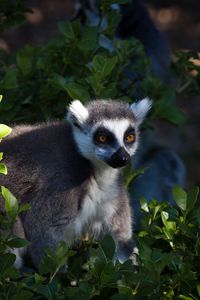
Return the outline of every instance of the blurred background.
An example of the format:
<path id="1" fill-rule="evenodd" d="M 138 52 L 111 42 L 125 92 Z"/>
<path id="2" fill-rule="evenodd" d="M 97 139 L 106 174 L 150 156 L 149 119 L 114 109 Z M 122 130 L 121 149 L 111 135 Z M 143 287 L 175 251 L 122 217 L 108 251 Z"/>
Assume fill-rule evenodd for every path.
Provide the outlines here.
<path id="1" fill-rule="evenodd" d="M 147 8 L 148 12 L 156 26 L 164 35 L 170 47 L 172 60 L 174 51 L 179 50 L 192 50 L 199 51 L 199 58 L 195 60 L 195 64 L 200 65 L 200 0 L 184 0 L 180 1 L 176 0 L 147 0 L 143 2 Z M 75 0 L 26 0 L 25 3 L 32 11 L 32 13 L 26 12 L 26 23 L 18 28 L 13 29 L 6 31 L 0 39 L 0 47 L 9 53 L 13 52 L 26 44 L 39 45 L 45 44 L 48 40 L 58 32 L 57 25 L 58 21 L 72 19 L 75 13 Z M 189 187 L 200 184 L 200 170 L 199 166 L 200 158 L 200 101 L 200 95 L 195 96 L 182 96 L 177 98 L 178 106 L 188 115 L 188 120 L 180 129 L 164 121 L 157 121 L 157 134 L 159 141 L 165 145 L 175 150 L 181 157 L 186 165 L 187 175 L 187 179 L 186 186 Z"/>

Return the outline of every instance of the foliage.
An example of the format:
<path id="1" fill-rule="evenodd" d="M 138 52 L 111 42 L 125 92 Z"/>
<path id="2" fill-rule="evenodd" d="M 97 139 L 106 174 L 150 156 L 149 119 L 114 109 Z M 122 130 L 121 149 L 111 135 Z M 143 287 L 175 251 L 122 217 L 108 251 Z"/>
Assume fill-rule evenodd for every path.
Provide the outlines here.
<path id="1" fill-rule="evenodd" d="M 16 55 L 11 56 L 1 52 L 0 59 L 1 70 L 0 79 L 0 88 L 5 97 L 4 105 L 0 109 L 0 117 L 5 122 L 33 122 L 64 117 L 66 105 L 73 99 L 78 98 L 83 101 L 95 98 L 117 98 L 125 101 L 132 102 L 143 96 L 147 96 L 155 100 L 154 108 L 152 116 L 166 119 L 174 124 L 182 124 L 186 117 L 176 106 L 174 102 L 175 96 L 174 88 L 167 86 L 158 78 L 152 74 L 151 62 L 146 56 L 142 44 L 136 39 L 120 40 L 113 37 L 120 19 L 119 11 L 110 9 L 112 3 L 124 3 L 128 1 L 103 0 L 100 5 L 102 10 L 98 26 L 93 26 L 88 24 L 82 25 L 78 19 L 72 22 L 60 22 L 58 26 L 60 34 L 43 46 L 37 47 L 28 45 L 18 50 Z"/>
<path id="2" fill-rule="evenodd" d="M 0 32 L 1 34 L 5 31 L 16 26 L 19 26 L 25 22 L 25 18 L 24 13 L 29 12 L 31 12 L 29 8 L 28 10 L 23 0 L 7 0 L 5 1 L 1 1 L 0 4 L 0 21 L 1 19 L 0 28 Z"/>
<path id="3" fill-rule="evenodd" d="M 6 215 L 1 215 L 1 222 L 10 232 L 7 238 L 1 236 L 0 243 L 0 299 L 68 299 L 72 300 L 79 299 L 160 299 L 168 300 L 173 299 L 193 300 L 200 297 L 200 264 L 199 260 L 200 252 L 200 209 L 197 203 L 198 188 L 193 188 L 188 194 L 180 188 L 175 187 L 173 191 L 177 207 L 171 207 L 167 204 L 152 200 L 149 204 L 143 199 L 141 205 L 144 214 L 140 232 L 136 234 L 139 249 L 138 266 L 133 266 L 129 260 L 121 264 L 118 260 L 114 262 L 113 258 L 115 250 L 114 242 L 110 236 L 106 236 L 98 243 L 91 244 L 86 240 L 78 251 L 69 250 L 64 242 L 60 243 L 54 254 L 48 249 L 40 265 L 38 272 L 20 274 L 14 266 L 15 255 L 5 251 L 9 248 L 26 246 L 26 241 L 12 236 L 11 231 L 13 220 L 20 212 L 16 199 L 9 193 L 4 191 Z M 68 265 L 67 272 L 60 274 L 59 270 L 67 263 Z"/>
<path id="4" fill-rule="evenodd" d="M 182 93 L 186 94 L 199 95 L 200 93 L 200 59 L 199 54 L 193 51 L 180 51 L 175 53 L 175 60 L 173 66 L 174 71 L 176 74 L 178 78 L 177 85 L 177 92 L 178 94 Z"/>
<path id="5" fill-rule="evenodd" d="M 7 126 L 3 124 L 0 124 L 0 141 L 8 135 L 10 134 L 11 130 L 12 129 Z M 7 173 L 7 169 L 4 163 L 0 163 L 0 173 L 6 175 Z M 1 151 L 0 153 L 0 160 L 1 162 L 3 158 L 3 154 Z M 0 95 L 0 103 L 2 99 L 2 95 Z"/>

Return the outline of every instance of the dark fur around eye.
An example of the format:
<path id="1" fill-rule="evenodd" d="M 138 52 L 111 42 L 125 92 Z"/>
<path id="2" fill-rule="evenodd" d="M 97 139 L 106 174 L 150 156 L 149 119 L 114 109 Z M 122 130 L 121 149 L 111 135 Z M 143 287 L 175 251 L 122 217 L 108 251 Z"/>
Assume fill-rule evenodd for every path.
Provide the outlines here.
<path id="1" fill-rule="evenodd" d="M 134 127 L 130 126 L 129 126 L 124 135 L 124 143 L 127 145 L 132 145 L 136 140 L 136 135 Z M 129 135 L 134 135 L 134 139 L 133 142 L 128 142 L 127 144 L 126 139 L 126 137 Z"/>
<path id="2" fill-rule="evenodd" d="M 98 136 L 99 137 L 100 135 L 104 135 L 106 136 L 106 140 L 105 145 L 111 145 L 115 143 L 116 141 L 116 140 L 112 132 L 110 132 L 107 128 L 103 127 L 99 127 L 94 133 L 93 138 L 95 143 L 99 145 L 100 144 Z"/>

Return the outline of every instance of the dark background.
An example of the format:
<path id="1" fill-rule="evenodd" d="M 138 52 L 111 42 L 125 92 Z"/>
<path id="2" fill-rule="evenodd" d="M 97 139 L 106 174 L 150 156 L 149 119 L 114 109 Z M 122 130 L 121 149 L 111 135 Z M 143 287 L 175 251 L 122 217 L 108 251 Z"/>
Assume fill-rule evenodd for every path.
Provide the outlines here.
<path id="1" fill-rule="evenodd" d="M 172 60 L 174 50 L 192 50 L 199 51 L 199 58 L 194 62 L 200 65 L 200 0 L 146 0 L 145 4 L 158 29 L 163 32 L 168 42 L 172 52 Z M 24 2 L 34 11 L 26 14 L 27 21 L 24 25 L 17 29 L 12 29 L 0 38 L 0 47 L 10 53 L 27 44 L 37 45 L 46 43 L 50 37 L 57 33 L 57 21 L 69 19 L 74 15 L 74 0 L 28 0 Z M 173 126 L 164 122 L 158 121 L 157 132 L 157 136 L 159 141 L 177 151 L 183 159 L 186 165 L 187 173 L 187 187 L 194 185 L 200 184 L 200 170 L 199 166 L 200 158 L 200 122 L 200 95 L 197 96 L 182 96 L 177 99 L 178 106 L 185 111 L 188 117 L 188 122 L 180 128 L 176 128 Z"/>

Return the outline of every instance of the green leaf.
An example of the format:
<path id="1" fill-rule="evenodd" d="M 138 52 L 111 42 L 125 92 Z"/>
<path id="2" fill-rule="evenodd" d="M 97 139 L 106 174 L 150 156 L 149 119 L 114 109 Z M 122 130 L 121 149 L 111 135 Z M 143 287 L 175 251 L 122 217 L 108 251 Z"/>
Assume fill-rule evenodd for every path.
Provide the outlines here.
<path id="1" fill-rule="evenodd" d="M 5 278 L 14 279 L 12 280 L 17 280 L 21 277 L 20 274 L 19 270 L 17 270 L 15 266 L 14 265 L 14 264 L 6 270 L 3 276 Z"/>
<path id="2" fill-rule="evenodd" d="M 109 285 L 117 283 L 115 281 L 115 276 L 116 270 L 114 265 L 112 261 L 109 261 L 104 268 L 101 274 L 101 285 L 103 286 L 107 286 Z"/>
<path id="3" fill-rule="evenodd" d="M 172 240 L 173 236 L 174 232 L 175 234 L 176 228 L 176 223 L 172 221 L 168 221 L 169 217 L 169 216 L 168 212 L 164 211 L 161 212 L 161 217 L 164 225 L 165 227 L 163 229 L 164 234 L 166 235 L 167 239 Z M 172 242 L 171 245 L 173 245 Z"/>
<path id="4" fill-rule="evenodd" d="M 166 227 L 169 232 L 170 230 L 172 234 L 173 233 L 176 231 L 176 222 L 170 221 L 169 222 L 168 220 L 167 225 Z"/>
<path id="5" fill-rule="evenodd" d="M 79 50 L 80 48 L 83 52 L 86 51 L 90 51 L 95 50 L 97 46 L 98 28 L 95 26 L 87 26 L 85 27 L 80 40 L 78 44 Z"/>
<path id="6" fill-rule="evenodd" d="M 56 298 L 57 286 L 57 282 L 55 281 L 50 282 L 49 284 L 45 285 L 40 285 L 37 289 L 37 293 L 38 293 L 44 296 L 44 299 L 50 299 L 48 300 L 58 299 Z"/>
<path id="7" fill-rule="evenodd" d="M 186 192 L 180 187 L 176 186 L 173 189 L 173 195 L 176 203 L 182 211 L 185 211 L 187 207 L 187 196 Z"/>
<path id="8" fill-rule="evenodd" d="M 3 152 L 0 152 L 0 162 L 3 158 Z"/>
<path id="9" fill-rule="evenodd" d="M 18 210 L 18 204 L 17 200 L 13 194 L 6 188 L 3 186 L 1 187 L 3 198 L 4 196 L 5 202 L 5 208 L 7 213 L 13 217 L 16 217 Z"/>
<path id="10" fill-rule="evenodd" d="M 18 214 L 22 212 L 24 212 L 30 209 L 31 208 L 30 204 L 26 203 L 21 205 L 20 206 L 18 210 Z"/>
<path id="11" fill-rule="evenodd" d="M 168 240 L 172 240 L 172 233 L 171 235 L 170 231 L 167 230 L 165 226 L 163 229 L 163 231 Z"/>
<path id="12" fill-rule="evenodd" d="M 101 247 L 102 248 L 104 253 L 107 258 L 112 259 L 115 253 L 115 243 L 113 239 L 110 235 L 106 235 L 100 243 Z"/>
<path id="13" fill-rule="evenodd" d="M 103 78 L 107 76 L 111 73 L 118 61 L 118 60 L 117 56 L 113 56 L 112 58 L 106 57 L 102 55 L 96 55 L 93 59 L 93 69 L 95 73 L 99 74 L 99 76 Z"/>
<path id="14" fill-rule="evenodd" d="M 57 268 L 56 263 L 54 258 L 48 254 L 45 254 L 41 260 L 39 267 L 39 272 L 41 275 L 46 274 L 52 272 L 50 273 L 54 273 L 56 269 Z"/>
<path id="15" fill-rule="evenodd" d="M 16 259 L 16 256 L 13 254 L 7 253 L 5 254 L 1 254 L 0 259 L 0 278 L 2 278 L 2 277 L 7 270 L 12 266 L 13 266 L 14 263 Z"/>
<path id="16" fill-rule="evenodd" d="M 75 251 L 71 250 L 69 250 L 69 249 L 64 241 L 61 241 L 58 246 L 55 252 L 55 258 L 58 269 L 59 268 L 68 263 L 67 262 L 67 261 L 70 256 L 74 256 L 75 255 Z"/>
<path id="17" fill-rule="evenodd" d="M 114 99 L 118 96 L 117 93 L 117 87 L 115 82 L 111 83 L 113 82 L 106 84 L 106 86 L 101 89 L 103 90 L 100 90 L 100 92 L 98 96 L 103 99 Z"/>
<path id="18" fill-rule="evenodd" d="M 40 285 L 42 283 L 46 280 L 45 277 L 44 277 L 37 273 L 35 273 L 34 276 L 36 285 Z"/>
<path id="19" fill-rule="evenodd" d="M 188 192 L 187 197 L 187 209 L 192 209 L 197 201 L 199 193 L 199 187 L 194 187 Z"/>
<path id="20" fill-rule="evenodd" d="M 130 297 L 138 293 L 131 288 L 133 287 L 128 286 L 124 283 L 121 283 L 119 280 L 118 282 L 118 287 L 120 295 L 121 293 L 128 296 L 129 295 Z"/>
<path id="21" fill-rule="evenodd" d="M 183 295 L 179 295 L 177 299 L 190 300 L 194 300 L 194 298 Z"/>
<path id="22" fill-rule="evenodd" d="M 90 291 L 88 287 L 88 290 L 82 289 L 82 285 L 83 285 L 81 282 L 79 287 L 68 287 L 66 292 L 65 295 L 68 296 L 63 299 L 78 300 L 88 300 L 92 299 L 93 297 L 91 299 L 90 294 Z M 94 289 L 94 296 L 95 294 L 99 295 L 98 293 L 98 289 L 96 292 Z M 95 296 L 94 298 L 96 298 Z"/>
<path id="23" fill-rule="evenodd" d="M 100 246 L 97 250 L 93 250 L 91 254 L 92 254 L 88 263 L 85 264 L 84 267 L 87 268 L 88 271 L 91 275 L 99 278 L 101 276 L 102 272 L 106 265 L 107 261 L 107 259 L 103 250 Z"/>
<path id="24" fill-rule="evenodd" d="M 3 97 L 4 96 L 0 94 L 0 103 L 2 101 Z"/>
<path id="25" fill-rule="evenodd" d="M 17 54 L 17 62 L 20 69 L 23 75 L 27 75 L 31 72 L 32 68 L 32 59 L 33 59 L 31 54 L 29 50 L 28 52 L 28 49 L 24 48 L 26 49 L 20 49 Z"/>
<path id="26" fill-rule="evenodd" d="M 5 89 L 9 90 L 17 87 L 17 70 L 13 68 L 11 68 L 7 70 L 2 82 L 2 88 Z"/>
<path id="27" fill-rule="evenodd" d="M 17 238 L 13 238 L 7 241 L 7 245 L 12 248 L 20 248 L 25 247 L 29 245 L 29 242 L 26 240 L 21 238 L 15 237 Z"/>
<path id="28" fill-rule="evenodd" d="M 147 202 L 145 198 L 143 197 L 141 197 L 140 200 L 140 205 L 142 210 L 148 213 L 149 211 L 148 203 Z"/>
<path id="29" fill-rule="evenodd" d="M 5 137 L 11 133 L 12 129 L 6 125 L 2 124 L 0 124 L 0 139 L 4 138 Z"/>
<path id="30" fill-rule="evenodd" d="M 132 181 L 141 175 L 144 174 L 145 170 L 146 172 L 147 167 L 143 167 L 133 171 L 131 168 L 132 167 L 127 167 L 125 170 L 125 177 L 126 179 L 125 186 L 128 188 Z"/>
<path id="31" fill-rule="evenodd" d="M 120 294 L 116 294 L 111 297 L 112 300 L 128 300 L 135 299 L 131 297 L 131 299 L 129 295 L 122 293 L 118 293 Z"/>
<path id="32" fill-rule="evenodd" d="M 73 27 L 71 22 L 65 22 L 63 21 L 58 23 L 58 27 L 60 31 L 65 37 L 66 39 L 70 41 L 75 39 L 76 36 L 75 35 Z"/>
<path id="33" fill-rule="evenodd" d="M 169 217 L 169 216 L 168 212 L 164 211 L 161 212 L 161 217 L 164 225 L 167 226 L 167 221 Z"/>
<path id="34" fill-rule="evenodd" d="M 25 290 L 19 290 L 15 295 L 10 298 L 10 300 L 26 300 L 33 299 L 33 293 L 29 291 Z"/>
<path id="35" fill-rule="evenodd" d="M 184 112 L 183 112 L 178 108 L 175 105 L 175 104 L 170 101 L 168 101 L 165 98 L 160 101 L 156 102 L 154 108 L 154 112 L 157 117 L 164 119 L 176 125 L 182 125 L 186 122 L 187 118 Z"/>
<path id="36" fill-rule="evenodd" d="M 119 11 L 115 10 L 112 10 L 106 14 L 106 18 L 107 24 L 105 31 L 106 36 L 107 35 L 110 35 L 111 37 L 112 38 L 115 33 L 119 23 L 121 19 L 121 17 Z"/>
<path id="37" fill-rule="evenodd" d="M 90 98 L 90 96 L 87 90 L 81 85 L 77 83 L 73 82 L 68 82 L 67 84 L 66 82 L 65 88 L 67 91 L 69 95 L 72 99 L 77 99 L 85 101 L 88 101 Z"/>
<path id="38" fill-rule="evenodd" d="M 5 164 L 1 163 L 0 164 L 0 173 L 6 175 L 7 175 L 7 168 Z"/>
<path id="39" fill-rule="evenodd" d="M 198 284 L 197 287 L 198 294 L 200 297 L 200 284 Z"/>
<path id="40" fill-rule="evenodd" d="M 56 87 L 58 87 L 63 90 L 66 90 L 65 86 L 66 84 L 66 79 L 62 76 L 58 74 L 54 74 L 56 75 L 53 75 L 52 82 Z"/>

